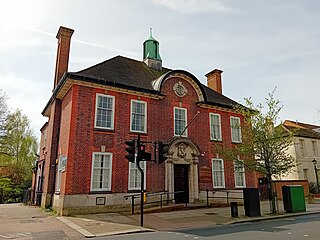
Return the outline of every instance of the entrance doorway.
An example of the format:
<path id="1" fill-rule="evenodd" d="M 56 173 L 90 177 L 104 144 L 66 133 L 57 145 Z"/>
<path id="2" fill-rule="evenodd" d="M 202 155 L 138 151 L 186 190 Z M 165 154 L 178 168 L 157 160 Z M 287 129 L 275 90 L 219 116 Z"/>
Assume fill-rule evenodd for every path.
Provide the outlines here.
<path id="1" fill-rule="evenodd" d="M 189 201 L 189 188 L 188 169 L 189 165 L 179 164 L 175 164 L 174 167 L 174 192 L 178 192 L 174 194 L 175 203 L 188 203 Z"/>

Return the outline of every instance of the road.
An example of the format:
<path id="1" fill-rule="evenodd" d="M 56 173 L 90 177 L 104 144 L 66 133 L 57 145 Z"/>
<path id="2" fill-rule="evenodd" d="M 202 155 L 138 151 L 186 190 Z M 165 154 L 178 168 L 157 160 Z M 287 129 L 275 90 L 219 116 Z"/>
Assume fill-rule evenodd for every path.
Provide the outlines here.
<path id="1" fill-rule="evenodd" d="M 138 240 L 149 239 L 156 240 L 160 239 L 173 240 L 178 240 L 182 239 L 186 240 L 193 239 L 212 239 L 217 240 L 221 239 L 226 240 L 262 240 L 279 239 L 284 240 L 288 239 L 293 240 L 297 239 L 315 240 L 319 240 L 320 231 L 320 227 L 319 223 L 320 219 L 320 214 L 314 214 L 312 215 L 308 215 L 292 218 L 294 217 L 289 218 L 259 222 L 257 222 L 220 226 L 208 228 L 188 229 L 177 232 L 154 232 L 134 234 L 123 235 L 98 238 L 96 239 L 111 239 L 116 240 L 120 239 L 133 240 Z"/>

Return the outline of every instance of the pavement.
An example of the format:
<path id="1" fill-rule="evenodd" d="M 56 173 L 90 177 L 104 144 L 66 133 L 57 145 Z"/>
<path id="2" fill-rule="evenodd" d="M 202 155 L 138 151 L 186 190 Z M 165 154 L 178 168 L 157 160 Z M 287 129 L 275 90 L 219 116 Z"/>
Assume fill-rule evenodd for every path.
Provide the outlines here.
<path id="1" fill-rule="evenodd" d="M 261 202 L 261 216 L 255 217 L 246 217 L 244 211 L 244 206 L 238 206 L 238 213 L 239 217 L 235 218 L 231 218 L 231 211 L 230 207 L 208 208 L 195 208 L 191 205 L 189 210 L 182 210 L 165 212 L 147 213 L 144 214 L 144 227 L 140 227 L 140 214 L 133 215 L 116 213 L 101 213 L 97 214 L 69 216 L 56 217 L 61 221 L 80 232 L 86 237 L 93 237 L 104 236 L 128 233 L 150 231 L 177 231 L 190 228 L 200 228 L 222 225 L 258 221 L 270 219 L 284 218 L 303 215 L 320 213 L 320 199 L 312 204 L 306 204 L 306 212 L 292 213 L 286 213 L 283 209 L 282 202 L 279 201 L 278 205 L 279 212 L 276 214 L 270 214 L 269 201 Z"/>
<path id="2" fill-rule="evenodd" d="M 190 228 L 201 228 L 214 226 L 265 220 L 269 219 L 284 218 L 295 216 L 320 213 L 320 199 L 318 199 L 312 204 L 306 204 L 306 212 L 292 213 L 286 213 L 283 209 L 282 202 L 279 200 L 279 213 L 272 215 L 269 210 L 269 202 L 261 202 L 261 216 L 255 217 L 246 217 L 244 211 L 244 206 L 238 206 L 238 211 L 239 217 L 235 218 L 231 218 L 231 211 L 230 207 L 193 208 L 196 206 L 190 205 L 188 209 L 176 211 L 144 213 L 144 226 L 140 228 L 140 214 L 133 215 L 122 213 L 103 213 L 86 215 L 66 216 L 55 216 L 51 213 L 44 212 L 39 208 L 32 206 L 25 206 L 21 204 L 4 204 L 0 205 L 0 239 L 6 239 L 11 236 L 11 239 L 24 235 L 28 237 L 22 239 L 45 239 L 49 240 L 51 235 L 56 236 L 51 239 L 58 239 L 57 237 L 60 233 L 62 239 L 79 239 L 122 234 L 128 233 L 152 231 L 175 231 L 184 230 Z M 15 230 L 19 222 L 19 231 Z"/>

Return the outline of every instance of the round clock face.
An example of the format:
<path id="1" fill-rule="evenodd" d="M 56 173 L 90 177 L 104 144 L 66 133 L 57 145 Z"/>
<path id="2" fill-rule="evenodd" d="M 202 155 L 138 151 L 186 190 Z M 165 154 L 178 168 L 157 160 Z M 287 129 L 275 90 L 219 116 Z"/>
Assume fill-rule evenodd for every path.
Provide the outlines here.
<path id="1" fill-rule="evenodd" d="M 173 86 L 173 89 L 175 93 L 178 97 L 184 97 L 186 95 L 187 91 L 185 87 L 183 86 L 181 82 L 177 83 Z"/>

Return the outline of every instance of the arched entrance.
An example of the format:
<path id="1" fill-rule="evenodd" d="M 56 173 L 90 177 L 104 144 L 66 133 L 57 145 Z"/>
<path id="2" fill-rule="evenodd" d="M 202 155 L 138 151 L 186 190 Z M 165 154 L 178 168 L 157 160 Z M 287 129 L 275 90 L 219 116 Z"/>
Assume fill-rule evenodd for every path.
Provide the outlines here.
<path id="1" fill-rule="evenodd" d="M 165 164 L 165 171 L 166 173 L 165 178 L 166 190 L 170 192 L 178 192 L 169 197 L 174 197 L 176 203 L 194 202 L 195 200 L 199 199 L 198 176 L 198 161 L 200 153 L 199 148 L 188 138 L 184 138 L 180 137 L 174 139 L 170 142 L 168 158 Z"/>

